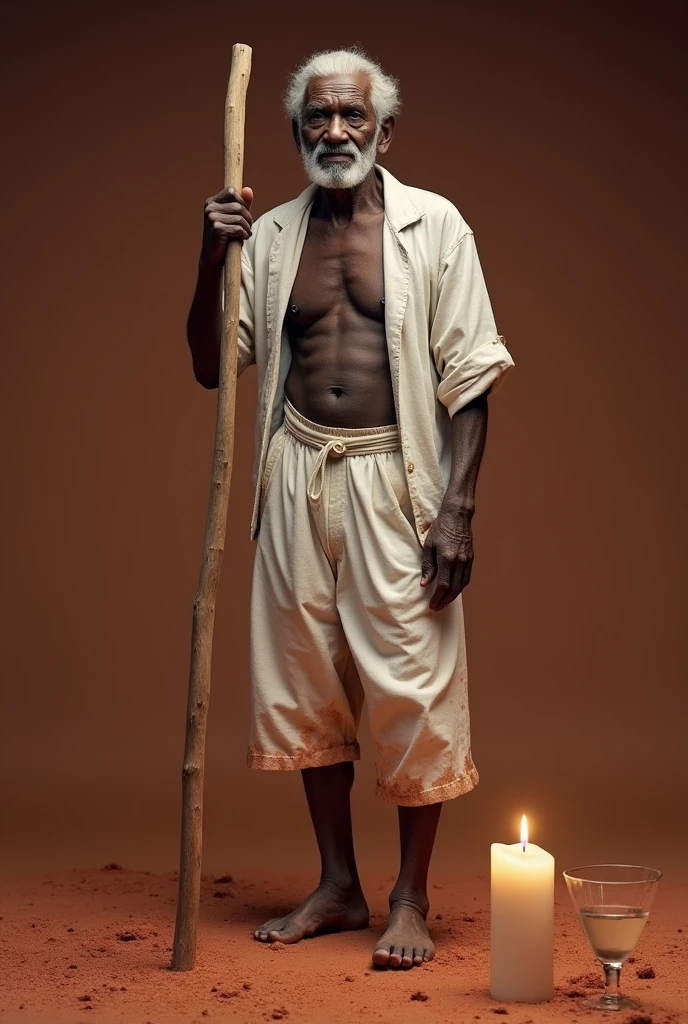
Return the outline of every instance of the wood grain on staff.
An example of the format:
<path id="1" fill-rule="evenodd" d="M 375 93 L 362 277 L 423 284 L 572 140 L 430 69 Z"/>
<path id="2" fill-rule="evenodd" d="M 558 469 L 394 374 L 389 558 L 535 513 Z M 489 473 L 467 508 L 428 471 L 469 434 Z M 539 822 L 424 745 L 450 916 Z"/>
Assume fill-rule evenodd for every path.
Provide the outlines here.
<path id="1" fill-rule="evenodd" d="M 224 547 L 233 456 L 241 264 L 241 239 L 229 240 L 224 267 L 224 296 L 215 441 L 205 538 L 199 580 L 193 606 L 191 654 L 184 757 L 182 775 L 182 817 L 178 901 L 171 969 L 182 971 L 194 969 L 200 900 L 202 854 L 203 794 L 206 731 L 210 693 L 212 646 L 216 596 Z M 235 44 L 232 49 L 232 60 L 225 106 L 224 157 L 224 185 L 240 192 L 243 182 L 245 103 L 251 65 L 252 48 L 244 44 Z"/>

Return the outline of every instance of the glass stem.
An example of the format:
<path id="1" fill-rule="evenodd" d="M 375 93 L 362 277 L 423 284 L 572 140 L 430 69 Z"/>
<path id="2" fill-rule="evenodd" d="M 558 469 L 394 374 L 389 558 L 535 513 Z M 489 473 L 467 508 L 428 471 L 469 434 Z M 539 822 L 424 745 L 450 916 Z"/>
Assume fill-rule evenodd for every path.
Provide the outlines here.
<path id="1" fill-rule="evenodd" d="M 619 986 L 621 967 L 621 963 L 602 963 L 605 975 L 605 990 L 604 999 L 610 1003 L 615 1003 L 619 1001 L 620 997 L 620 990 Z"/>

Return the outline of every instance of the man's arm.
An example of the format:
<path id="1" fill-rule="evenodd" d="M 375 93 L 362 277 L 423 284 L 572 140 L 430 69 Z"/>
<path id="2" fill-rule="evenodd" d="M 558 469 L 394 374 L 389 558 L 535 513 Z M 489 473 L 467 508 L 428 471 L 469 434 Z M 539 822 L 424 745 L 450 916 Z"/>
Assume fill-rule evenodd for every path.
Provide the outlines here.
<path id="1" fill-rule="evenodd" d="M 486 391 L 461 408 L 454 416 L 452 422 L 452 464 L 450 478 L 444 498 L 442 507 L 454 513 L 462 513 L 472 516 L 475 510 L 475 493 L 478 474 L 484 451 L 488 420 L 488 404 L 487 399 L 491 389 Z"/>
<path id="2" fill-rule="evenodd" d="M 439 611 L 456 598 L 469 582 L 474 557 L 471 522 L 475 509 L 475 489 L 486 440 L 488 417 L 488 389 L 458 410 L 452 418 L 452 463 L 449 483 L 438 515 L 427 535 L 424 548 L 421 585 L 426 586 L 437 576 L 437 583 L 429 605 L 432 610 Z"/>
<path id="3" fill-rule="evenodd" d="M 436 398 L 445 406 L 452 417 L 473 399 L 480 396 L 490 387 L 493 395 L 500 389 L 514 366 L 514 361 L 505 344 L 505 338 L 498 333 L 473 234 L 469 229 L 460 237 L 441 260 L 437 291 L 437 301 L 430 332 L 430 347 L 440 379 Z"/>
<path id="4" fill-rule="evenodd" d="M 426 586 L 437 576 L 437 583 L 429 605 L 432 610 L 440 610 L 457 597 L 470 580 L 473 557 L 471 521 L 475 508 L 475 489 L 487 432 L 487 396 L 500 388 L 514 365 L 503 336 L 498 333 L 472 231 L 467 228 L 449 247 L 441 259 L 438 283 L 438 297 L 431 328 L 430 345 L 440 380 L 436 397 L 446 408 L 452 419 L 452 465 L 449 484 L 437 517 L 427 534 L 423 554 L 421 585 Z"/>
<path id="5" fill-rule="evenodd" d="M 221 334 L 221 291 L 223 275 L 223 264 L 207 264 L 199 263 L 197 283 L 187 321 L 187 339 L 191 352 L 194 377 L 204 387 L 210 389 L 218 387 L 220 358 Z"/>
<path id="6" fill-rule="evenodd" d="M 198 266 L 197 283 L 187 321 L 187 339 L 191 352 L 194 377 L 204 387 L 209 389 L 218 388 L 221 345 L 223 290 L 223 267 L 228 243 L 232 238 L 243 241 L 251 236 L 253 219 L 249 211 L 253 200 L 253 191 L 246 186 L 239 193 L 228 187 L 205 202 L 202 248 Z M 252 358 L 239 337 L 239 370 L 243 369 Z M 242 293 L 246 293 L 246 277 L 242 260 Z M 244 313 L 250 304 L 246 295 L 242 294 Z"/>

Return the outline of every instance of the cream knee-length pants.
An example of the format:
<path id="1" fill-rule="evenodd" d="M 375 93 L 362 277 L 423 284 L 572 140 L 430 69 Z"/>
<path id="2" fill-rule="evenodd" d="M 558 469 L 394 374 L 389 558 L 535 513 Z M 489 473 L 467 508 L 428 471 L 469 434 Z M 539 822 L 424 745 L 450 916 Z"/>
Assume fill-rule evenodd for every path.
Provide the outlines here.
<path id="1" fill-rule="evenodd" d="M 265 468 L 262 512 L 253 573 L 251 605 L 251 707 L 248 766 L 263 770 L 301 769 L 360 759 L 357 730 L 365 697 L 376 751 L 376 796 L 399 805 L 415 806 L 444 801 L 472 790 L 479 780 L 471 755 L 462 595 L 438 613 L 428 609 L 433 586 L 420 587 L 422 551 L 415 529 L 396 426 L 357 429 L 324 427 L 305 418 L 286 400 L 284 423 L 272 438 Z"/>

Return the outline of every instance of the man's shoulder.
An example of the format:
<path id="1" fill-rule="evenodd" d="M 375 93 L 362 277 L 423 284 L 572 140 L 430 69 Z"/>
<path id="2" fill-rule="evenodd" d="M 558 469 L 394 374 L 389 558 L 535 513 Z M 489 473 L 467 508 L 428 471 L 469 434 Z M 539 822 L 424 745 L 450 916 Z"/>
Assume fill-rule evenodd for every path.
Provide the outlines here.
<path id="1" fill-rule="evenodd" d="M 253 224 L 256 225 L 260 223 L 264 228 L 274 225 L 278 226 L 290 219 L 293 213 L 300 205 L 299 201 L 301 197 L 299 196 L 271 208 L 260 215 Z"/>
<path id="2" fill-rule="evenodd" d="M 283 227 L 308 204 L 313 188 L 307 188 L 299 195 L 292 199 L 271 208 L 254 219 L 252 226 L 252 236 L 245 241 L 242 250 L 245 262 L 251 262 L 264 256 Z"/>
<path id="3" fill-rule="evenodd" d="M 269 209 L 262 214 L 254 222 L 254 228 L 259 225 L 263 231 L 272 229 L 277 230 L 285 225 L 300 211 L 309 203 L 315 188 L 311 185 L 304 189 L 300 194 L 293 198 Z"/>
<path id="4" fill-rule="evenodd" d="M 403 182 L 382 168 L 385 179 L 385 196 L 390 202 L 390 211 L 393 223 L 400 229 L 407 229 L 416 238 L 422 250 L 433 257 L 451 251 L 464 236 L 472 234 L 471 228 L 456 205 L 446 196 L 432 190 Z"/>
<path id="5" fill-rule="evenodd" d="M 246 265 L 255 267 L 263 263 L 267 259 L 267 255 L 278 233 L 310 202 L 311 194 L 314 189 L 310 186 L 302 191 L 301 195 L 284 203 L 272 207 L 254 219 L 251 231 L 251 237 L 247 239 L 242 248 L 242 259 Z"/>
<path id="6" fill-rule="evenodd" d="M 424 215 L 432 225 L 441 225 L 445 230 L 454 231 L 458 236 L 471 230 L 463 215 L 454 203 L 445 196 L 433 191 L 415 186 L 403 185 L 408 194 L 410 199 Z"/>

